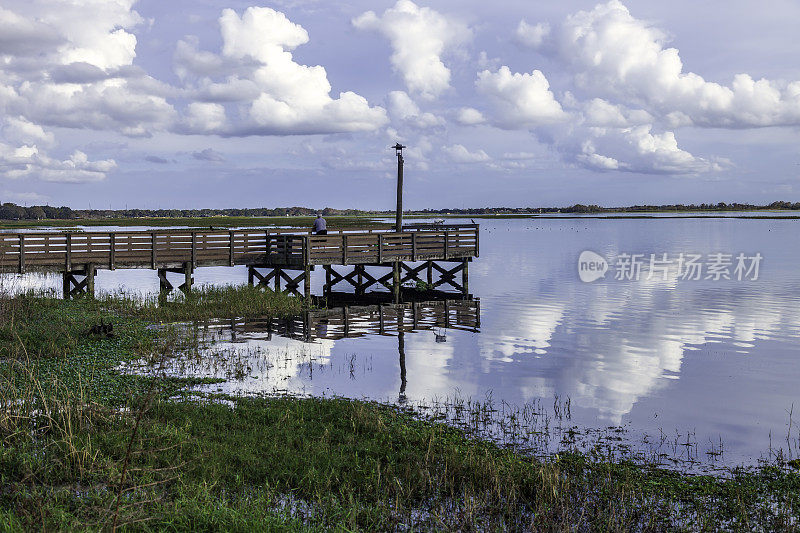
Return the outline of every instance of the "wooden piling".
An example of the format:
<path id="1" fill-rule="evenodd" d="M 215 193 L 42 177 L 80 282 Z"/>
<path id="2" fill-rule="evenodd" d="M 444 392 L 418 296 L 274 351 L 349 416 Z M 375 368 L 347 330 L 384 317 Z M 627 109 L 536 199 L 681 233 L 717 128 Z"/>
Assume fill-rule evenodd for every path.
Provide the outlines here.
<path id="1" fill-rule="evenodd" d="M 26 263 L 25 262 L 25 235 L 20 232 L 19 237 L 19 273 L 21 274 L 25 272 Z"/>
<path id="2" fill-rule="evenodd" d="M 109 270 L 115 270 L 115 256 L 116 238 L 116 234 L 112 232 L 109 236 Z"/>
<path id="3" fill-rule="evenodd" d="M 182 288 L 187 295 L 191 292 L 191 287 L 193 283 L 193 271 L 191 262 L 185 262 L 183 266 L 184 272 L 184 283 Z"/>
<path id="4" fill-rule="evenodd" d="M 63 297 L 65 300 L 70 298 L 71 285 L 72 275 L 69 271 L 65 270 L 63 273 L 62 281 Z"/>
<path id="5" fill-rule="evenodd" d="M 395 303 L 400 303 L 400 277 L 401 271 L 400 262 L 394 262 L 393 265 L 393 295 Z"/>
<path id="6" fill-rule="evenodd" d="M 94 298 L 95 292 L 95 264 L 90 263 L 85 266 L 86 280 L 86 290 L 88 298 Z"/>
<path id="7" fill-rule="evenodd" d="M 304 296 L 306 300 L 309 300 L 311 296 L 311 275 L 310 266 L 306 263 L 304 270 Z"/>
<path id="8" fill-rule="evenodd" d="M 463 260 L 462 277 L 462 292 L 465 296 L 469 294 L 468 273 L 469 260 L 465 259 Z"/>

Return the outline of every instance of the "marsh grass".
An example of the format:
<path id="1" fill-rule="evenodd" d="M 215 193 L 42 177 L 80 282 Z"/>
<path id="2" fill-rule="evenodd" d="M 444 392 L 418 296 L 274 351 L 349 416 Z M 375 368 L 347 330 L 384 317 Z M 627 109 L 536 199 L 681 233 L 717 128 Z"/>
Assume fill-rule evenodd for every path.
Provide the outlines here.
<path id="1" fill-rule="evenodd" d="M 286 316 L 297 314 L 307 305 L 303 300 L 283 293 L 247 285 L 227 286 L 202 285 L 195 288 L 187 295 L 181 293 L 171 300 L 159 295 L 140 296 L 122 293 L 102 294 L 98 297 L 97 305 L 112 312 L 126 316 L 134 316 L 142 320 L 168 323 L 180 321 L 196 321 L 214 318 L 228 318 Z"/>

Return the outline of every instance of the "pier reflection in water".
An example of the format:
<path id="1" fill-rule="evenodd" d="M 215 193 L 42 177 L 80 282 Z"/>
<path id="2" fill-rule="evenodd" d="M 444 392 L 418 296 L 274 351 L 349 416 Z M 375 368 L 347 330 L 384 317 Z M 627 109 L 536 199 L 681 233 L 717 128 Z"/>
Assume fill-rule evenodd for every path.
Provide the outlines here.
<path id="1" fill-rule="evenodd" d="M 291 393 L 375 398 L 405 403 L 409 374 L 406 363 L 407 334 L 426 335 L 426 346 L 445 345 L 453 335 L 476 335 L 480 330 L 480 299 L 463 298 L 410 302 L 398 304 L 343 305 L 329 302 L 329 308 L 311 310 L 290 318 L 265 318 L 212 321 L 190 329 L 199 335 L 199 350 L 165 362 L 167 374 L 227 379 L 225 383 L 210 385 L 207 390 L 231 393 Z M 351 344 L 369 336 L 370 353 Z M 435 364 L 438 358 L 436 349 L 430 349 L 426 358 Z M 387 396 L 387 390 L 397 390 L 397 396 Z"/>

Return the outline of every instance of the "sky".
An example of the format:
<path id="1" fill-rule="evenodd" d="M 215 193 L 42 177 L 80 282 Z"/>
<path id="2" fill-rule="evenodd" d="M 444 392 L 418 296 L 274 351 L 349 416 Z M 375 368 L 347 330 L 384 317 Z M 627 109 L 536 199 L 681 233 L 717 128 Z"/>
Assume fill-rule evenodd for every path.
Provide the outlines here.
<path id="1" fill-rule="evenodd" d="M 404 201 L 407 209 L 497 206 L 629 205 L 634 204 L 799 201 L 800 43 L 795 37 L 800 4 L 793 1 L 641 1 L 479 2 L 474 0 L 321 2 L 314 0 L 283 0 L 260 4 L 231 0 L 0 0 L 0 201 L 101 209 L 301 206 L 392 210 L 395 199 L 395 141 L 406 145 Z"/>

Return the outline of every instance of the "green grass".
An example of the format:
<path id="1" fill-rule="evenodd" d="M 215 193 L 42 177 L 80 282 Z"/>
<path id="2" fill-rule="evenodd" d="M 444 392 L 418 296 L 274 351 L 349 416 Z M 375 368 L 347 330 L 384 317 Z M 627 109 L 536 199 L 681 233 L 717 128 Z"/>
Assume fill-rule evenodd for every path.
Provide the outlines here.
<path id="1" fill-rule="evenodd" d="M 127 522 L 148 518 L 147 529 L 185 530 L 270 528 L 383 531 L 409 527 L 425 530 L 664 530 L 672 527 L 714 530 L 727 523 L 733 529 L 789 530 L 800 509 L 800 477 L 777 469 L 738 473 L 731 479 L 683 475 L 622 463 L 594 462 L 581 455 L 563 455 L 547 461 L 534 461 L 485 442 L 470 440 L 449 426 L 419 421 L 410 413 L 378 404 L 338 399 L 236 399 L 235 406 L 162 401 L 154 404 L 146 414 L 135 442 L 136 470 L 127 480 L 131 502 L 138 502 L 122 519 Z M 0 499 L 0 507 L 28 527 L 67 528 L 100 523 L 114 499 L 107 489 L 119 475 L 119 463 L 124 459 L 130 420 L 113 425 L 89 424 L 75 435 L 73 457 L 90 456 L 84 463 L 65 459 L 65 450 L 10 447 L 0 457 L 3 486 L 11 488 Z M 166 476 L 161 473 L 175 464 L 181 466 Z"/>
<path id="2" fill-rule="evenodd" d="M 246 289 L 205 289 L 183 303 L 175 302 L 159 307 L 153 302 L 111 297 L 65 301 L 26 296 L 0 300 L 0 531 L 109 529 L 194 531 L 215 530 L 369 531 L 382 530 L 646 530 L 794 530 L 800 513 L 800 475 L 775 467 L 730 472 L 730 479 L 674 473 L 642 464 L 572 453 L 537 460 L 471 437 L 445 424 L 423 420 L 414 412 L 370 402 L 311 398 L 235 398 L 200 395 L 187 389 L 194 381 L 121 375 L 114 370 L 121 362 L 144 357 L 157 361 L 186 347 L 187 339 L 171 330 L 146 328 L 153 321 L 190 320 L 212 316 L 274 316 L 296 312 L 301 302 Z M 114 323 L 114 338 L 88 336 L 85 331 L 101 318 Z"/>
<path id="3" fill-rule="evenodd" d="M 147 388 L 147 380 L 134 376 L 120 375 L 114 369 L 124 362 L 141 359 L 154 360 L 163 355 L 186 349 L 191 340 L 172 328 L 157 330 L 147 328 L 148 324 L 204 320 L 212 318 L 289 316 L 300 312 L 304 304 L 303 300 L 248 286 L 234 287 L 201 287 L 179 301 L 158 302 L 157 298 L 141 298 L 107 295 L 94 299 L 60 300 L 32 295 L 23 295 L 1 301 L 0 340 L 0 361 L 7 361 L 0 368 L 21 367 L 33 379 L 48 386 L 55 382 L 69 390 L 80 390 L 86 401 L 119 405 Z M 113 337 L 88 335 L 90 327 L 102 321 L 113 324 Z M 186 384 L 187 380 L 165 379 L 165 395 Z M 15 381 L 6 376 L 9 388 Z M 21 373 L 13 371 L 18 381 Z"/>

